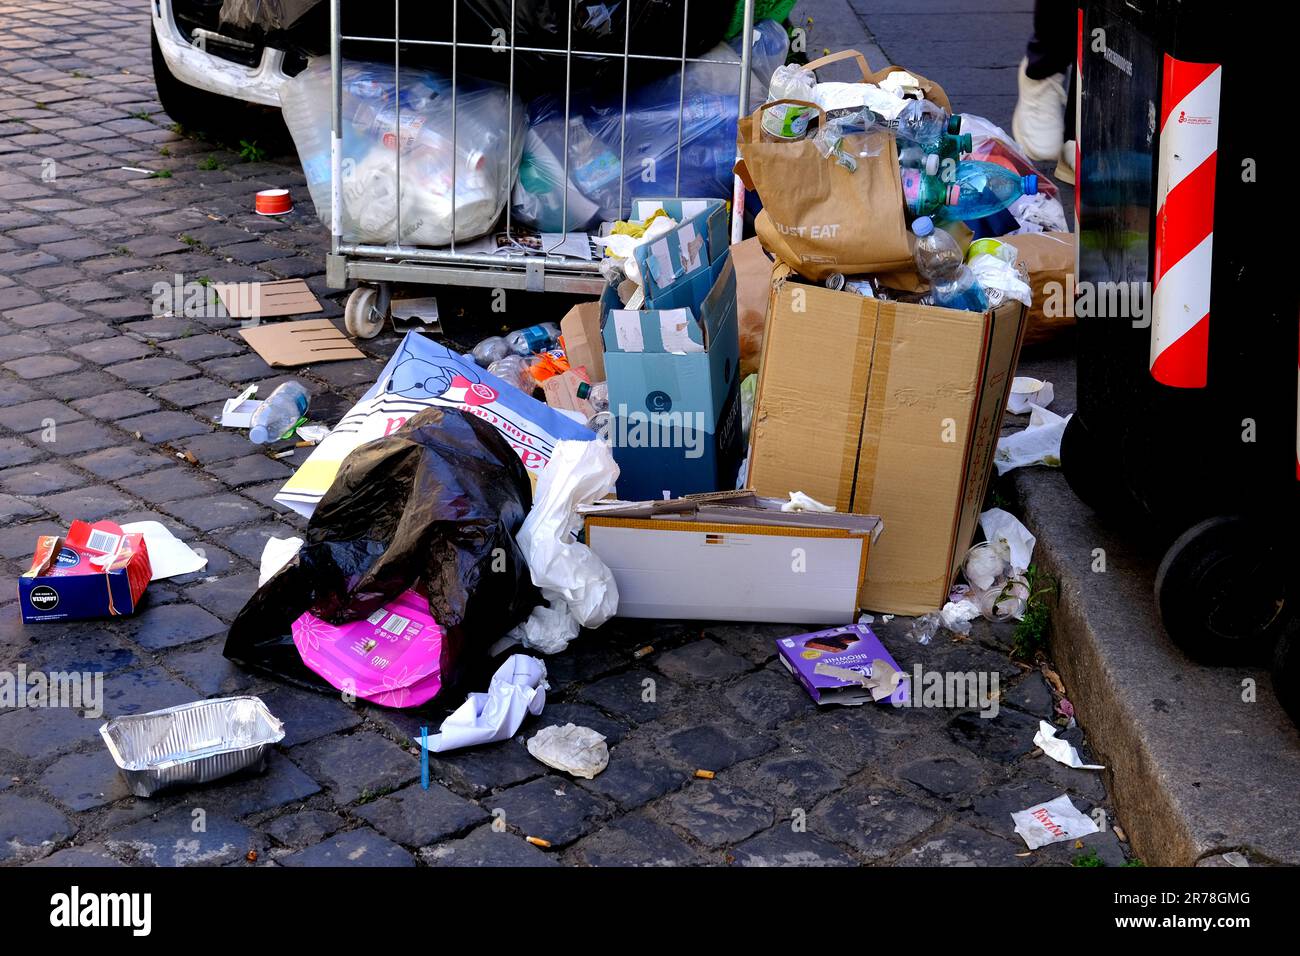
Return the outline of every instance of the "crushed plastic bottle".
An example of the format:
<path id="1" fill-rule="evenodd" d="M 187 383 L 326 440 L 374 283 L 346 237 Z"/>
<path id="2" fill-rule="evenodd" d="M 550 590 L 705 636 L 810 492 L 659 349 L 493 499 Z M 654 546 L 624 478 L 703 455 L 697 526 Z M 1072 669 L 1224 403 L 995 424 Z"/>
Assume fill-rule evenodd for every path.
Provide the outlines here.
<path id="1" fill-rule="evenodd" d="M 511 354 L 511 347 L 504 337 L 498 336 L 490 336 L 479 342 L 472 350 L 472 358 L 480 367 L 487 368 L 497 361 Z"/>
<path id="2" fill-rule="evenodd" d="M 492 375 L 530 395 L 537 386 L 537 382 L 533 377 L 530 371 L 531 367 L 539 361 L 535 356 L 531 355 L 526 356 L 514 354 L 510 354 L 492 363 L 487 370 Z"/>
<path id="3" fill-rule="evenodd" d="M 310 400 L 310 393 L 297 381 L 288 381 L 277 387 L 253 412 L 250 423 L 249 438 L 254 444 L 264 444 L 284 437 L 298 425 L 306 414 Z"/>

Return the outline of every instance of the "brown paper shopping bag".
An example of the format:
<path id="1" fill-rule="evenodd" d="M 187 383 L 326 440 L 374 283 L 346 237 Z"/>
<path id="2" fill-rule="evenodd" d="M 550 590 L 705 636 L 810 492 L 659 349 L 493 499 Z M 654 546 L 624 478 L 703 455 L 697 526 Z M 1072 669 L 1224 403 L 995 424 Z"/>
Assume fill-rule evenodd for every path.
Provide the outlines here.
<path id="1" fill-rule="evenodd" d="M 820 281 L 837 272 L 849 275 L 907 269 L 912 263 L 905 218 L 895 137 L 881 131 L 849 137 L 851 148 L 876 155 L 859 156 L 857 171 L 850 172 L 832 158 L 823 157 L 811 139 L 783 142 L 766 142 L 761 129 L 763 112 L 788 101 L 770 102 L 740 123 L 738 138 L 741 158 L 736 169 L 747 187 L 757 192 L 765 207 L 756 219 L 756 230 L 764 246 L 808 279 Z M 877 83 L 899 67 L 890 66 L 872 73 L 861 53 L 845 50 L 807 64 L 813 70 L 847 59 L 857 60 L 865 83 Z M 947 96 L 938 84 L 918 76 L 918 81 L 928 99 L 949 109 Z"/>

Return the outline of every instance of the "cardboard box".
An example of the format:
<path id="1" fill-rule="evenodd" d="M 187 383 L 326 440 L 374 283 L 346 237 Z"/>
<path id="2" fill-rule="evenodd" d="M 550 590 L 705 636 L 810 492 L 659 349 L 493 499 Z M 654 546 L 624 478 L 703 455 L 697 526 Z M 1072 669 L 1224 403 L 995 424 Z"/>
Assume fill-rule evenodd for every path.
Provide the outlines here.
<path id="1" fill-rule="evenodd" d="M 143 533 L 125 533 L 117 524 L 105 520 L 92 524 L 74 520 L 66 537 L 42 536 L 38 538 L 32 566 L 19 578 L 18 591 L 23 622 L 81 619 L 133 614 L 153 575 Z"/>
<path id="2" fill-rule="evenodd" d="M 644 283 L 645 303 L 642 309 L 625 309 L 614 289 L 608 289 L 602 302 L 604 355 L 611 414 L 609 439 L 621 473 L 616 489 L 625 500 L 657 499 L 733 488 L 743 449 L 740 420 L 739 365 L 735 272 L 726 235 L 726 206 L 719 201 L 677 201 L 700 209 L 671 232 L 635 250 Z"/>
<path id="3" fill-rule="evenodd" d="M 775 642 L 781 662 L 818 704 L 858 705 L 874 700 L 872 691 L 847 675 L 836 675 L 834 671 L 854 672 L 868 678 L 874 676 L 874 663 L 881 660 L 896 672 L 900 667 L 865 623 L 847 626 L 779 639 Z M 883 700 L 899 706 L 907 704 L 910 687 L 905 675 L 891 695 Z"/>
<path id="4" fill-rule="evenodd" d="M 599 301 L 576 304 L 561 321 L 560 325 L 566 355 L 572 368 L 585 367 L 592 383 L 604 381 L 606 377 L 601 336 L 601 323 L 602 309 Z"/>
<path id="5" fill-rule="evenodd" d="M 782 502 L 736 491 L 664 501 L 598 503 L 582 509 L 587 545 L 612 569 L 618 588 L 620 617 L 690 619 L 829 624 L 853 621 L 871 547 L 880 533 L 883 523 L 873 516 L 780 512 Z"/>
<path id="6" fill-rule="evenodd" d="M 889 613 L 918 614 L 941 608 L 973 535 L 993 465 L 993 455 L 1024 331 L 1025 309 L 1013 301 L 986 315 L 877 300 L 795 281 L 787 265 L 775 266 L 751 440 L 749 483 L 759 494 L 777 497 L 799 490 L 842 511 L 880 515 L 890 532 L 874 551 L 860 598 L 862 607 Z"/>

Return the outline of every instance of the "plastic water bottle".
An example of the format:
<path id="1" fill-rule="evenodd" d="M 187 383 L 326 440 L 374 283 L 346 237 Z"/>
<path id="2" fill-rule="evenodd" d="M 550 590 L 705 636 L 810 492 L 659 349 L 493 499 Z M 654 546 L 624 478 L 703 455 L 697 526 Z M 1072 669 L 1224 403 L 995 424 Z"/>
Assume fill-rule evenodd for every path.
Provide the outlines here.
<path id="1" fill-rule="evenodd" d="M 511 332 L 505 338 L 513 354 L 523 356 L 540 352 L 550 348 L 557 344 L 561 334 L 558 325 L 552 321 Z"/>
<path id="2" fill-rule="evenodd" d="M 943 229 L 936 229 L 931 217 L 921 216 L 911 226 L 916 239 L 915 256 L 918 272 L 930 282 L 934 304 L 946 308 L 984 312 L 988 307 L 987 297 L 969 267 L 965 265 L 962 250 L 954 238 Z"/>
<path id="3" fill-rule="evenodd" d="M 953 275 L 932 284 L 932 293 L 935 305 L 946 308 L 982 312 L 988 310 L 988 301 L 985 292 L 968 266 L 962 265 Z"/>
<path id="4" fill-rule="evenodd" d="M 256 408 L 251 417 L 249 437 L 254 444 L 264 444 L 278 439 L 297 425 L 306 414 L 311 396 L 304 387 L 295 381 L 289 381 L 280 385 Z"/>
<path id="5" fill-rule="evenodd" d="M 916 239 L 915 256 L 918 272 L 931 283 L 950 276 L 963 264 L 964 258 L 961 248 L 954 238 L 947 232 L 941 229 L 936 229 L 932 219 L 926 215 L 916 219 L 911 226 Z"/>
<path id="6" fill-rule="evenodd" d="M 947 201 L 939 212 L 945 219 L 976 220 L 1000 212 L 1022 196 L 1036 194 L 1038 190 L 1037 175 L 1023 176 L 998 164 L 971 160 L 965 160 L 956 164 Z"/>
<path id="7" fill-rule="evenodd" d="M 904 168 L 900 171 L 906 209 L 912 216 L 927 216 L 935 214 L 951 199 L 955 199 L 957 194 L 955 186 L 949 186 L 936 176 L 926 174 L 924 170 L 911 168 Z"/>
<path id="8" fill-rule="evenodd" d="M 911 145 L 899 150 L 899 163 L 901 167 L 922 169 L 929 175 L 934 176 L 939 174 L 944 160 L 958 160 L 962 155 L 969 154 L 973 148 L 971 134 L 944 134 L 937 143 L 926 145 Z"/>

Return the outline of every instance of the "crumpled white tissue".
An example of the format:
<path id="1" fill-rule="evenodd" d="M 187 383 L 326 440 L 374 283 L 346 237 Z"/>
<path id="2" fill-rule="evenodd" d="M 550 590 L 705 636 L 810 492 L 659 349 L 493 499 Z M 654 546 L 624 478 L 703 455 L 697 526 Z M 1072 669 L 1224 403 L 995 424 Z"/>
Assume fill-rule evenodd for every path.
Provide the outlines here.
<path id="1" fill-rule="evenodd" d="M 612 573 L 594 552 L 576 540 L 582 523 L 575 508 L 593 502 L 613 492 L 619 471 L 609 446 L 600 441 L 562 440 L 555 445 L 550 461 L 539 476 L 532 507 L 516 538 L 528 564 L 532 580 L 553 609 L 561 606 L 574 620 L 562 630 L 553 614 L 538 608 L 530 619 L 533 633 L 553 635 L 543 646 L 530 644 L 526 635 L 523 644 L 548 654 L 562 651 L 577 632 L 578 626 L 597 628 L 616 613 L 619 593 Z M 554 639 L 570 630 L 573 634 L 562 641 Z"/>
<path id="2" fill-rule="evenodd" d="M 569 723 L 562 726 L 557 725 L 544 728 L 527 741 L 526 745 L 530 754 L 546 765 L 586 779 L 592 779 L 608 766 L 609 754 L 605 736 L 589 728 Z"/>
<path id="3" fill-rule="evenodd" d="M 544 708 L 546 693 L 546 667 L 543 661 L 523 654 L 513 654 L 492 675 L 487 693 L 476 692 L 469 694 L 465 702 L 445 719 L 438 733 L 428 737 L 428 749 L 432 752 L 442 752 L 509 739 L 516 733 L 528 713 L 540 714 Z M 417 743 L 421 743 L 421 737 L 414 737 Z"/>
<path id="4" fill-rule="evenodd" d="M 1076 748 L 1066 740 L 1056 736 L 1056 728 L 1049 722 L 1040 720 L 1040 727 L 1033 739 L 1034 744 L 1043 750 L 1045 754 L 1058 762 L 1076 769 L 1097 770 L 1105 770 L 1104 765 L 1084 764 Z"/>
<path id="5" fill-rule="evenodd" d="M 999 476 L 1020 466 L 1041 464 L 1053 467 L 1060 467 L 1060 450 L 1063 433 L 1070 416 L 1063 417 L 1036 405 L 1031 407 L 1030 423 L 1024 430 L 999 439 L 994 461 Z"/>
<path id="6" fill-rule="evenodd" d="M 508 632 L 508 644 L 518 643 L 529 649 L 544 654 L 554 654 L 565 650 L 570 642 L 578 636 L 581 627 L 568 606 L 560 601 L 550 605 L 543 604 L 534 608 L 528 619 Z"/>
<path id="7" fill-rule="evenodd" d="M 990 254 L 977 254 L 968 263 L 969 268 L 988 295 L 990 306 L 995 308 L 1008 299 L 1016 300 L 1028 306 L 1032 305 L 1032 289 L 1021 277 L 1017 271 L 1015 265 Z"/>
<path id="8" fill-rule="evenodd" d="M 782 504 L 781 511 L 785 513 L 808 511 L 812 512 L 831 513 L 836 511 L 835 507 L 820 502 L 800 491 L 792 491 L 789 495 L 789 501 Z"/>
<path id="9" fill-rule="evenodd" d="M 1022 573 L 1028 569 L 1036 542 L 1035 536 L 1013 515 L 1000 508 L 993 508 L 981 513 L 979 520 L 980 526 L 986 539 L 1009 564 L 1013 575 Z"/>
<path id="10" fill-rule="evenodd" d="M 970 598 L 963 598 L 958 601 L 948 601 L 939 612 L 942 626 L 956 634 L 965 635 L 970 633 L 970 622 L 981 615 L 980 609 Z"/>

